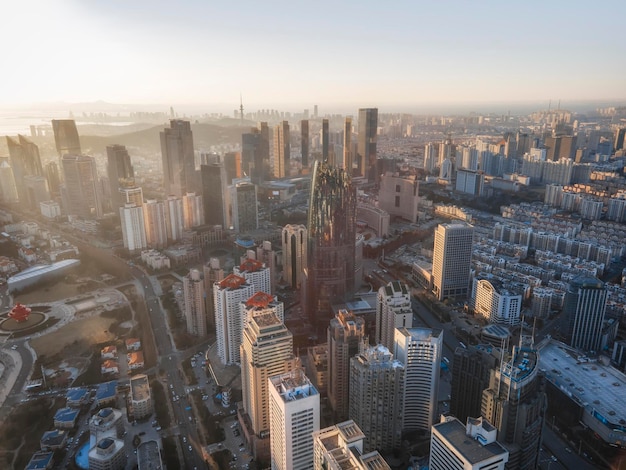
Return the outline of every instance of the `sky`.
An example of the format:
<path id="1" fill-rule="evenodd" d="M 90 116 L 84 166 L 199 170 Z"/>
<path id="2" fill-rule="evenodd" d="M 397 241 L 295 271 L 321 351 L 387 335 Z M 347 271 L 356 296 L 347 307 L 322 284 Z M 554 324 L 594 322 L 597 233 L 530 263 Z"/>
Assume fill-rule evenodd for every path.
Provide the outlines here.
<path id="1" fill-rule="evenodd" d="M 589 100 L 626 100 L 626 43 L 620 26 L 626 16 L 626 4 L 623 0 L 588 2 L 576 0 L 532 0 L 519 2 L 471 0 L 286 1 L 206 0 L 19 0 L 3 6 L 3 23 L 0 29 L 4 69 L 0 76 L 0 102 L 7 106 L 46 102 L 87 102 L 99 100 L 115 103 L 224 106 L 229 110 L 238 107 L 240 94 L 247 110 L 263 108 L 300 110 L 313 105 L 403 108 L 421 104 L 584 101 Z"/>

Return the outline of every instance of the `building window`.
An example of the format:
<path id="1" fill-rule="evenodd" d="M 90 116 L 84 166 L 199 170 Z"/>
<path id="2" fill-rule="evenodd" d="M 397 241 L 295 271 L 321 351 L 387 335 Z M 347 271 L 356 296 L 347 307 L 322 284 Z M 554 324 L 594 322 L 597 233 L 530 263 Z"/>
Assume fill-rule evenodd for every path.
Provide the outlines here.
<path id="1" fill-rule="evenodd" d="M 400 196 L 396 196 L 395 199 L 395 207 L 400 207 Z"/>
<path id="2" fill-rule="evenodd" d="M 394 192 L 399 192 L 401 191 L 401 187 L 398 183 L 396 186 L 396 191 Z"/>

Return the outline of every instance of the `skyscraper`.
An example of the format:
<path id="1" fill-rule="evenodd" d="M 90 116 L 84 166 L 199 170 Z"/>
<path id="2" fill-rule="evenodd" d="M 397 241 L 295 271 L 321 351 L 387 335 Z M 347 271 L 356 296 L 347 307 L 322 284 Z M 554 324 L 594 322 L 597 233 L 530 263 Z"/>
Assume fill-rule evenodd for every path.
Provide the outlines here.
<path id="1" fill-rule="evenodd" d="M 283 273 L 283 280 L 289 284 L 292 289 L 300 289 L 304 270 L 307 266 L 307 228 L 303 225 L 292 225 L 288 224 L 283 227 L 282 233 Z"/>
<path id="2" fill-rule="evenodd" d="M 129 203 L 118 209 L 120 217 L 123 239 L 124 246 L 130 253 L 137 253 L 144 249 L 148 246 L 146 238 L 143 210 L 141 206 L 137 206 L 133 203 Z"/>
<path id="3" fill-rule="evenodd" d="M 495 348 L 490 345 L 478 345 L 467 348 L 457 347 L 455 351 L 452 366 L 452 370 L 450 412 L 462 422 L 471 417 L 477 417 L 481 415 L 481 403 L 483 391 L 489 387 L 491 370 L 500 366 L 501 349 Z"/>
<path id="4" fill-rule="evenodd" d="M 510 453 L 496 440 L 498 430 L 487 421 L 482 418 L 468 418 L 466 426 L 458 419 L 453 416 L 448 416 L 432 427 L 429 468 L 433 470 L 504 470 Z"/>
<path id="5" fill-rule="evenodd" d="M 38 147 L 27 139 L 21 135 L 18 135 L 18 140 L 7 136 L 6 139 L 9 152 L 9 159 L 16 187 L 17 187 L 18 197 L 21 204 L 27 204 L 28 196 L 24 182 L 24 177 L 29 176 L 43 176 L 43 170 Z"/>
<path id="6" fill-rule="evenodd" d="M 505 283 L 496 279 L 484 279 L 480 274 L 472 280 L 472 293 L 470 302 L 476 315 L 480 316 L 491 323 L 496 323 L 512 325 L 518 324 L 521 320 L 520 316 L 523 298 L 522 295 L 507 288 Z"/>
<path id="7" fill-rule="evenodd" d="M 378 112 L 378 108 L 365 108 L 359 110 L 357 158 L 357 162 L 359 171 L 359 176 L 366 177 L 371 181 L 378 182 L 377 171 L 377 140 Z"/>
<path id="8" fill-rule="evenodd" d="M 111 145 L 106 147 L 107 157 L 107 175 L 109 182 L 111 201 L 111 209 L 115 211 L 120 207 L 124 205 L 119 192 L 120 184 L 120 180 L 125 180 L 134 179 L 134 170 L 131 163 L 130 156 L 125 146 L 121 145 Z"/>
<path id="9" fill-rule="evenodd" d="M 73 120 L 52 120 L 52 124 L 56 148 L 60 158 L 67 154 L 74 155 L 81 155 L 82 153 L 79 137 L 75 121 Z"/>
<path id="10" fill-rule="evenodd" d="M 334 412 L 334 421 L 345 421 L 348 416 L 349 394 L 350 378 L 349 380 L 350 361 L 359 351 L 359 346 L 365 336 L 365 323 L 362 317 L 356 317 L 353 313 L 346 310 L 340 310 L 330 322 L 327 333 L 329 350 L 328 355 L 328 396 L 330 404 Z"/>
<path id="11" fill-rule="evenodd" d="M 22 207 L 26 208 L 27 207 L 37 212 L 40 210 L 40 202 L 50 201 L 50 194 L 47 181 L 45 177 L 36 175 L 27 175 L 23 177 L 22 184 L 26 199 L 21 202 Z"/>
<path id="12" fill-rule="evenodd" d="M 223 227 L 228 228 L 226 224 L 227 204 L 226 197 L 227 191 L 225 167 L 219 163 L 212 163 L 214 164 L 201 165 L 201 171 L 202 191 L 205 223 L 211 225 L 219 225 Z"/>
<path id="13" fill-rule="evenodd" d="M 276 178 L 283 178 L 290 175 L 290 130 L 288 121 L 282 121 L 282 123 L 276 126 L 274 130 L 274 143 L 273 166 L 273 176 Z"/>
<path id="14" fill-rule="evenodd" d="M 350 176 L 343 170 L 332 167 L 324 163 L 316 162 L 314 167 L 309 204 L 308 223 L 308 247 L 306 276 L 305 305 L 308 315 L 316 325 L 318 332 L 323 332 L 332 316 L 331 303 L 349 300 L 353 294 L 355 282 L 356 193 L 356 189 L 353 185 Z"/>
<path id="15" fill-rule="evenodd" d="M 605 315 L 607 299 L 607 289 L 599 279 L 583 276 L 578 276 L 571 281 L 566 292 L 563 310 L 563 328 L 566 338 L 566 342 L 575 348 L 587 352 L 592 351 L 599 352 L 601 349 L 602 329 Z"/>
<path id="16" fill-rule="evenodd" d="M 265 264 L 265 266 L 269 268 L 270 274 L 270 288 L 272 295 L 276 292 L 277 269 L 277 253 L 273 250 L 271 241 L 266 240 L 256 248 L 256 259 L 261 262 Z"/>
<path id="17" fill-rule="evenodd" d="M 188 192 L 198 192 L 199 180 L 195 166 L 195 159 L 193 137 L 189 121 L 179 120 L 170 120 L 170 128 L 165 128 L 160 134 L 163 174 L 163 184 L 166 195 L 173 195 L 181 197 Z"/>
<path id="18" fill-rule="evenodd" d="M 14 203 L 18 201 L 18 195 L 12 169 L 7 161 L 2 161 L 0 164 L 0 201 L 7 203 Z"/>
<path id="19" fill-rule="evenodd" d="M 459 299 L 465 299 L 468 295 L 473 236 L 473 226 L 462 223 L 439 224 L 434 235 L 433 266 L 433 292 L 440 301 L 446 298 Z"/>
<path id="20" fill-rule="evenodd" d="M 251 297 L 255 293 L 254 286 L 246 281 L 243 277 L 232 274 L 213 285 L 213 291 L 217 347 L 218 355 L 223 364 L 235 364 L 240 362 L 240 354 L 241 336 L 243 328 L 243 322 L 240 305 Z"/>
<path id="21" fill-rule="evenodd" d="M 226 152 L 223 157 L 223 161 L 226 172 L 227 177 L 226 181 L 228 185 L 232 184 L 234 179 L 242 178 L 242 172 L 241 153 L 237 152 Z"/>
<path id="22" fill-rule="evenodd" d="M 509 452 L 509 461 L 506 469 L 517 470 L 528 470 L 538 468 L 540 447 L 547 403 L 544 388 L 544 379 L 539 370 L 538 353 L 532 344 L 532 339 L 522 337 L 519 346 L 514 347 L 511 357 L 503 363 L 501 367 L 492 371 L 489 388 L 483 392 L 481 411 L 482 416 L 491 422 L 498 430 L 498 440 Z"/>
<path id="23" fill-rule="evenodd" d="M 266 180 L 270 178 L 270 129 L 267 122 L 260 122 L 260 139 L 257 153 L 255 155 L 255 164 L 256 180 L 253 176 L 253 182 L 258 183 Z"/>
<path id="24" fill-rule="evenodd" d="M 161 249 L 167 246 L 167 226 L 166 207 L 164 201 L 151 200 L 147 200 L 143 206 L 146 237 L 146 241 L 149 247 L 157 249 Z"/>
<path id="25" fill-rule="evenodd" d="M 350 420 L 326 428 L 313 433 L 314 447 L 314 463 L 313 470 L 341 469 L 352 470 L 390 470 L 389 466 L 378 451 L 364 453 L 364 443 L 365 435 L 354 421 Z"/>
<path id="26" fill-rule="evenodd" d="M 300 368 L 269 378 L 270 416 L 271 466 L 273 470 L 310 470 L 313 466 L 313 432 L 320 430 L 320 397 L 318 392 Z"/>
<path id="27" fill-rule="evenodd" d="M 353 167 L 352 140 L 352 117 L 346 117 L 344 122 L 343 139 L 343 159 L 342 166 L 345 171 L 352 177 Z"/>
<path id="28" fill-rule="evenodd" d="M 395 359 L 388 349 L 381 345 L 370 347 L 363 343 L 360 352 L 350 360 L 350 369 L 349 376 L 350 384 L 349 407 L 349 417 L 356 422 L 365 434 L 365 440 L 364 447 L 365 451 L 377 449 L 383 452 L 389 452 L 400 447 L 403 422 L 404 378 L 405 370 L 404 365 Z"/>
<path id="29" fill-rule="evenodd" d="M 300 122 L 301 130 L 301 160 L 303 169 L 308 168 L 309 162 L 310 141 L 309 138 L 309 120 L 303 120 Z"/>
<path id="30" fill-rule="evenodd" d="M 615 151 L 618 151 L 624 148 L 624 145 L 626 133 L 626 128 L 620 128 L 615 131 L 614 148 Z"/>
<path id="31" fill-rule="evenodd" d="M 437 411 L 440 363 L 442 358 L 443 334 L 441 330 L 422 328 L 400 328 L 395 330 L 395 358 L 405 365 L 405 375 L 403 405 L 403 431 L 429 431 L 434 422 Z"/>
<path id="32" fill-rule="evenodd" d="M 322 161 L 330 163 L 329 160 L 329 123 L 328 119 L 322 119 L 321 137 L 322 151 Z"/>
<path id="33" fill-rule="evenodd" d="M 412 328 L 413 314 L 409 289 L 407 285 L 398 281 L 393 281 L 384 286 L 380 287 L 378 291 L 376 318 L 376 342 L 384 346 L 391 351 L 395 346 L 395 328 Z"/>
<path id="34" fill-rule="evenodd" d="M 60 194 L 61 177 L 59 173 L 59 167 L 56 162 L 52 161 L 47 163 L 44 167 L 44 176 L 47 177 L 49 190 L 52 195 L 57 196 Z"/>
<path id="35" fill-rule="evenodd" d="M 260 130 L 252 127 L 251 132 L 242 134 L 242 147 L 241 158 L 242 170 L 244 174 L 251 177 L 253 181 L 257 182 L 255 165 L 256 159 L 256 155 L 259 150 L 260 136 Z"/>
<path id="36" fill-rule="evenodd" d="M 197 336 L 205 336 L 207 333 L 207 323 L 204 299 L 204 285 L 201 272 L 196 269 L 192 269 L 183 279 L 184 311 L 188 333 Z"/>
<path id="37" fill-rule="evenodd" d="M 234 180 L 232 186 L 230 186 L 230 199 L 232 211 L 232 219 L 230 224 L 236 232 L 246 232 L 258 229 L 257 187 L 250 182 L 249 178 L 244 179 Z"/>
<path id="38" fill-rule="evenodd" d="M 93 157 L 84 155 L 71 155 L 67 154 L 62 157 L 62 164 L 64 176 L 65 188 L 65 201 L 68 214 L 81 216 L 85 218 L 92 218 L 101 217 L 103 212 L 98 187 L 98 179 L 95 161 Z"/>
<path id="39" fill-rule="evenodd" d="M 243 333 L 241 349 L 241 370 L 243 407 L 250 420 L 251 431 L 254 436 L 251 446 L 258 461 L 269 457 L 269 448 L 270 414 L 269 405 L 268 378 L 288 372 L 295 369 L 297 363 L 293 352 L 293 336 L 280 319 L 267 307 L 252 310 L 248 321 Z M 254 302 L 255 297 L 260 297 L 255 295 L 247 303 Z M 268 297 L 265 293 L 262 297 Z"/>

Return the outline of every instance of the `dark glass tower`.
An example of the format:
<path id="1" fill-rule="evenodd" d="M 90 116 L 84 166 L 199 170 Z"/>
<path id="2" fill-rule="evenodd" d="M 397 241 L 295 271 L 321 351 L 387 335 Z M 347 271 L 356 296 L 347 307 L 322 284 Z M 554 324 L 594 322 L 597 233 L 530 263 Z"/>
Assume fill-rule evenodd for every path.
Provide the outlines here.
<path id="1" fill-rule="evenodd" d="M 571 281 L 566 292 L 563 311 L 564 330 L 566 338 L 566 342 L 575 348 L 586 352 L 591 351 L 599 351 L 601 347 L 602 327 L 605 315 L 607 299 L 607 291 L 602 281 L 592 277 L 578 276 Z"/>
<path id="2" fill-rule="evenodd" d="M 24 177 L 29 175 L 42 176 L 43 172 L 38 146 L 21 135 L 18 135 L 18 140 L 7 136 L 6 139 L 10 157 L 10 162 L 14 177 L 18 193 L 18 197 L 21 204 L 25 204 L 27 200 L 26 187 L 24 183 Z"/>
<path id="3" fill-rule="evenodd" d="M 181 197 L 188 192 L 198 192 L 198 175 L 195 168 L 195 161 L 193 137 L 189 121 L 179 120 L 170 120 L 170 128 L 165 128 L 160 134 L 162 158 L 164 188 L 166 195 L 173 195 Z"/>
<path id="4" fill-rule="evenodd" d="M 328 162 L 329 156 L 329 123 L 328 119 L 323 119 L 322 122 L 321 138 L 322 144 L 322 162 Z"/>
<path id="5" fill-rule="evenodd" d="M 451 414 L 458 418 L 461 422 L 466 422 L 468 417 L 475 418 L 481 416 L 481 402 L 483 391 L 489 387 L 491 370 L 499 367 L 501 350 L 490 345 L 477 345 L 467 349 L 460 347 L 456 348 L 452 367 L 451 396 L 450 408 Z"/>
<path id="6" fill-rule="evenodd" d="M 359 110 L 357 150 L 357 160 L 359 176 L 367 177 L 369 181 L 377 181 L 377 140 L 378 112 L 378 108 L 365 108 Z"/>
<path id="7" fill-rule="evenodd" d="M 316 161 L 314 166 L 308 214 L 308 266 L 306 272 L 305 305 L 308 316 L 315 325 L 318 332 L 324 332 L 332 316 L 331 303 L 348 301 L 353 293 L 355 283 L 356 189 L 352 183 L 351 178 L 344 170 Z"/>
<path id="8" fill-rule="evenodd" d="M 522 338 L 520 345 L 513 348 L 512 355 L 498 368 L 491 371 L 490 386 L 483 393 L 481 408 L 481 414 L 498 430 L 497 439 L 509 452 L 509 461 L 506 468 L 513 470 L 533 470 L 538 468 L 542 434 L 547 404 L 545 392 L 545 381 L 543 375 L 539 370 L 539 354 L 529 338 Z"/>
<path id="9" fill-rule="evenodd" d="M 76 155 L 82 154 L 79 136 L 78 134 L 76 125 L 74 120 L 52 120 L 52 124 L 56 148 L 60 158 L 67 154 Z"/>
<path id="10" fill-rule="evenodd" d="M 118 209 L 124 205 L 125 203 L 119 190 L 120 184 L 120 180 L 129 180 L 134 178 L 134 172 L 128 152 L 124 145 L 117 145 L 106 146 L 107 156 L 107 174 L 109 182 L 111 201 L 111 208 L 114 213 L 118 213 Z"/>
<path id="11" fill-rule="evenodd" d="M 224 200 L 226 188 L 226 172 L 224 167 L 220 162 L 207 165 L 201 165 L 201 176 L 203 204 L 205 215 L 205 223 L 211 225 L 222 225 L 225 229 L 225 202 Z"/>

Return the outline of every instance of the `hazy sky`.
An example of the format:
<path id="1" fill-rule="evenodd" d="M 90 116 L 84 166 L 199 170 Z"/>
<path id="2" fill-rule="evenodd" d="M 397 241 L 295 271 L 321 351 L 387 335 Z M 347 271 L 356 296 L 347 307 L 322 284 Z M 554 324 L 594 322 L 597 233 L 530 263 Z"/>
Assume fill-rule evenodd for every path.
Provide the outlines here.
<path id="1" fill-rule="evenodd" d="M 0 37 L 3 45 L 0 102 L 6 105 L 37 102 L 103 100 L 117 103 L 222 104 L 234 110 L 242 93 L 247 109 L 321 104 L 386 106 L 428 103 L 595 100 L 626 99 L 626 40 L 622 32 L 626 11 L 625 0 L 586 2 L 571 0 L 509 1 L 383 0 L 335 1 L 139 0 L 20 0 L 4 5 Z"/>

